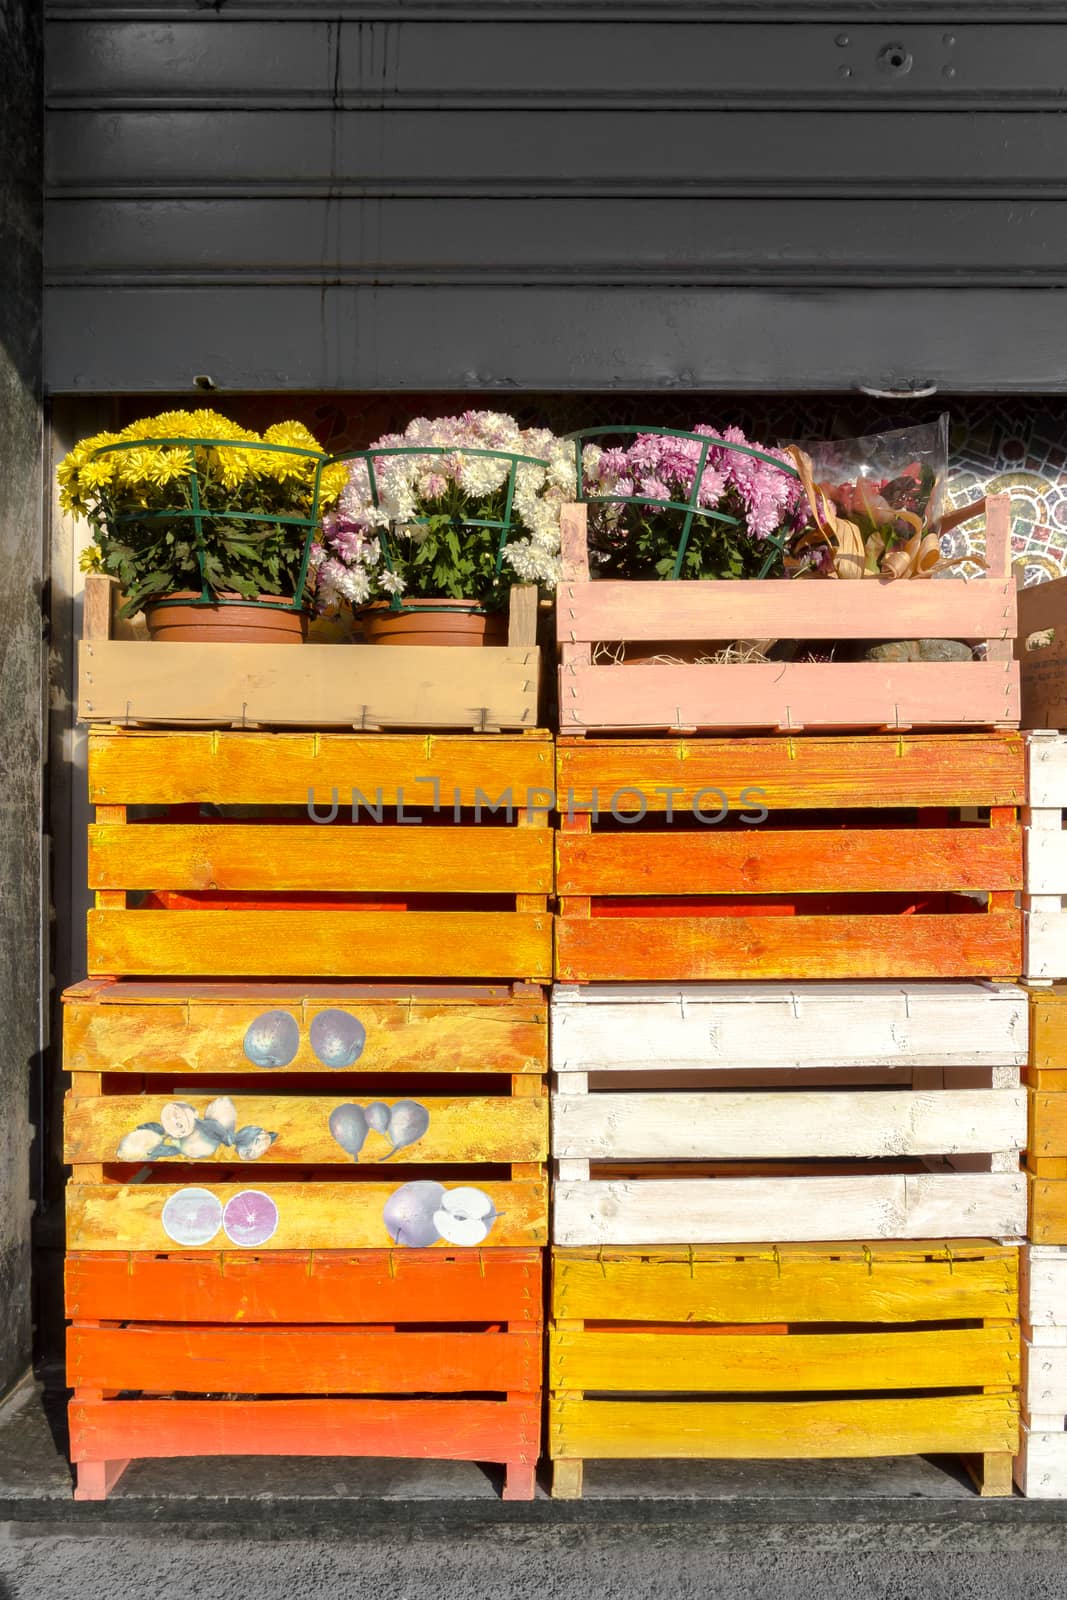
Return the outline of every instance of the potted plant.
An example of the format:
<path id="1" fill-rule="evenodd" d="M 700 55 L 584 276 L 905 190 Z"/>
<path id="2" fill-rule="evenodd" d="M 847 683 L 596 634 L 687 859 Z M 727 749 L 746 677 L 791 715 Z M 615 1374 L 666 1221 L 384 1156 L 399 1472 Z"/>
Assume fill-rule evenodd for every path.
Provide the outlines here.
<path id="1" fill-rule="evenodd" d="M 322 510 L 335 501 L 346 476 L 344 466 L 334 465 L 301 422 L 280 422 L 258 435 L 212 411 L 168 412 L 134 422 L 118 433 L 102 433 L 80 442 L 58 466 L 62 508 L 88 519 L 95 537 L 82 566 L 115 576 L 123 592 L 122 616 L 145 612 L 150 637 L 169 641 L 236 642 L 301 642 L 306 636 L 313 581 L 309 557 Z"/>
<path id="2" fill-rule="evenodd" d="M 559 508 L 573 493 L 575 448 L 542 429 L 521 429 L 510 415 L 472 411 L 456 417 L 413 420 L 402 434 L 386 435 L 369 448 L 338 459 L 347 462 L 347 480 L 335 510 L 325 515 L 321 542 L 312 553 L 318 607 L 327 612 L 347 602 L 358 613 L 368 642 L 386 644 L 492 644 L 505 642 L 507 594 L 514 580 L 554 588 L 559 576 Z"/>

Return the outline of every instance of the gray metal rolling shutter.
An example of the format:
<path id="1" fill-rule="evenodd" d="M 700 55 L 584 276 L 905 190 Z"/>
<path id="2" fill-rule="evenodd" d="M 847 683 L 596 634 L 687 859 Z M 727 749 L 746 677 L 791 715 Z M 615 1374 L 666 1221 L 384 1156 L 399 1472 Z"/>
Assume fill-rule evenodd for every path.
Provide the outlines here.
<path id="1" fill-rule="evenodd" d="M 396 0 L 374 4 L 296 0 L 53 0 L 47 7 L 47 383 L 53 391 L 183 390 L 201 373 L 227 389 L 848 389 L 857 385 L 971 391 L 1063 390 L 1067 383 L 1067 117 L 1067 4 L 1044 0 L 850 4 L 673 0 Z"/>

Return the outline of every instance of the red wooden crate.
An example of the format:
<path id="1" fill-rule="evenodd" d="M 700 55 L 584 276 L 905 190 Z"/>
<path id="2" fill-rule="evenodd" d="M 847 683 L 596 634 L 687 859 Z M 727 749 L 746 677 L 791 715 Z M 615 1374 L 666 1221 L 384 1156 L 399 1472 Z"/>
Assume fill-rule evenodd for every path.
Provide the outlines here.
<path id="1" fill-rule="evenodd" d="M 1009 498 L 1001 496 L 987 500 L 986 574 L 975 582 L 953 577 L 931 581 L 595 581 L 590 578 L 584 504 L 565 508 L 562 523 L 562 578 L 557 597 L 557 635 L 560 647 L 560 732 L 571 735 L 610 731 L 765 729 L 1017 727 L 1020 715 L 1020 668 L 1012 658 L 1017 626 L 1016 594 L 1010 568 Z M 657 641 L 659 656 L 706 643 L 712 656 L 723 641 L 797 639 L 818 642 L 827 650 L 848 641 L 903 640 L 934 637 L 986 643 L 986 660 L 945 663 L 824 662 L 618 663 L 601 646 Z"/>
<path id="2" fill-rule="evenodd" d="M 531 1499 L 540 1445 L 542 1337 L 542 1251 L 520 1250 L 433 1252 L 400 1250 L 215 1256 L 70 1255 L 66 1266 L 71 1453 L 77 1468 L 77 1499 L 104 1499 L 131 1459 L 247 1455 L 408 1457 L 497 1462 L 506 1466 L 505 1498 Z"/>

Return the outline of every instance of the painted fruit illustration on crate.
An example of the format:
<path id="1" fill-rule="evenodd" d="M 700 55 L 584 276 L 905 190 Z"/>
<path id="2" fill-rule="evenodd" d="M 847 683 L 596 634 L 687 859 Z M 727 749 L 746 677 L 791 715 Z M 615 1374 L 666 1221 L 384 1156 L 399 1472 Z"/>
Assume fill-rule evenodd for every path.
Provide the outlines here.
<path id="1" fill-rule="evenodd" d="M 362 1054 L 366 1041 L 366 1028 L 359 1019 L 337 1008 L 331 1008 L 318 1013 L 312 1020 L 309 1030 L 309 1043 L 314 1054 L 323 1065 L 335 1071 L 353 1066 Z"/>
<path id="2" fill-rule="evenodd" d="M 403 1098 L 390 1107 L 381 1102 L 373 1102 L 365 1107 L 348 1103 L 335 1107 L 329 1118 L 330 1132 L 338 1144 L 357 1161 L 371 1131 L 389 1140 L 390 1148 L 376 1159 L 384 1161 L 421 1139 L 430 1126 L 430 1113 L 421 1103 Z"/>
<path id="3" fill-rule="evenodd" d="M 164 1231 L 174 1243 L 189 1248 L 201 1247 L 211 1242 L 221 1230 L 232 1244 L 242 1248 L 257 1248 L 267 1243 L 277 1230 L 280 1218 L 277 1205 L 270 1195 L 258 1190 L 241 1190 L 224 1205 L 209 1189 L 191 1186 L 179 1190 L 168 1197 L 162 1209 L 161 1221 Z"/>
<path id="4" fill-rule="evenodd" d="M 387 1199 L 383 1212 L 383 1220 L 391 1238 L 398 1245 L 425 1248 L 443 1239 L 452 1244 L 473 1248 L 485 1241 L 499 1215 L 490 1196 L 478 1188 L 466 1185 L 448 1191 L 441 1183 L 428 1180 L 416 1180 L 403 1185 Z"/>
<path id="5" fill-rule="evenodd" d="M 295 1018 L 287 1011 L 273 1010 L 261 1014 L 250 1023 L 244 1037 L 243 1046 L 245 1056 L 255 1066 L 271 1069 L 287 1067 L 296 1056 L 300 1041 L 299 1027 Z"/>
<path id="6" fill-rule="evenodd" d="M 278 1134 L 254 1124 L 237 1127 L 237 1107 L 227 1095 L 210 1101 L 201 1117 L 192 1104 L 182 1101 L 167 1102 L 161 1109 L 158 1120 L 140 1124 L 121 1138 L 115 1154 L 119 1161 L 152 1161 L 179 1157 L 189 1161 L 201 1161 L 213 1158 L 218 1151 L 234 1151 L 241 1161 L 256 1161 L 266 1153 L 278 1138 Z"/>

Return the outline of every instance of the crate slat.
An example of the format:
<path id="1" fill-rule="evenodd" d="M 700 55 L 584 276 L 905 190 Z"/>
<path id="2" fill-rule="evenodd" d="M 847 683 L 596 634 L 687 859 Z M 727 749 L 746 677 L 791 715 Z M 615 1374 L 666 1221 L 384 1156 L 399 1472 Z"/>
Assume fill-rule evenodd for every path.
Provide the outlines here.
<path id="1" fill-rule="evenodd" d="M 68 1253 L 65 1265 L 66 1313 L 71 1319 L 251 1325 L 279 1323 L 314 1325 L 422 1322 L 511 1322 L 539 1324 L 542 1317 L 542 1253 L 537 1249 L 425 1250 L 403 1248 L 306 1252 L 216 1250 L 208 1254 L 170 1253 L 164 1256 L 116 1252 Z"/>
<path id="2" fill-rule="evenodd" d="M 552 1396 L 549 1411 L 550 1444 L 554 1458 L 597 1459 L 812 1459 L 941 1453 L 1016 1452 L 1020 1422 L 1016 1395 L 969 1395 L 948 1397 L 810 1401 L 672 1402 L 593 1401 Z"/>
<path id="3" fill-rule="evenodd" d="M 839 1390 L 953 1388 L 998 1384 L 1018 1386 L 1020 1368 L 1018 1328 L 985 1328 L 904 1332 L 796 1334 L 725 1334 L 714 1332 L 569 1331 L 561 1328 L 552 1333 L 548 1382 L 554 1390 L 642 1393 L 682 1392 L 757 1393 Z"/>
<path id="4" fill-rule="evenodd" d="M 1020 971 L 1022 959 L 1022 913 L 1006 910 L 984 914 L 668 917 L 559 918 L 556 930 L 556 976 L 566 982 L 641 981 L 662 979 L 669 973 L 687 981 L 791 978 L 875 978 L 1012 975 Z"/>
<path id="5" fill-rule="evenodd" d="M 76 1463 L 132 1458 L 227 1456 L 401 1457 L 415 1459 L 536 1462 L 539 1449 L 539 1394 L 492 1400 L 322 1398 L 274 1400 L 72 1400 L 69 1411 L 72 1460 Z"/>
<path id="6" fill-rule="evenodd" d="M 546 732 L 520 737 L 476 737 L 303 733 L 147 731 L 93 728 L 87 749 L 90 804 L 162 805 L 189 802 L 307 806 L 309 791 L 324 812 L 336 788 L 342 813 L 350 808 L 353 789 L 374 804 L 380 790 L 384 806 L 431 807 L 438 793 L 443 807 L 474 807 L 481 791 L 483 806 L 510 788 L 518 805 L 526 805 L 526 790 L 552 786 L 553 737 Z"/>
<path id="7" fill-rule="evenodd" d="M 259 1074 L 263 1069 L 246 1056 L 243 1043 L 249 1026 L 267 1011 L 285 1010 L 297 1025 L 296 1053 L 284 1069 L 288 1075 L 322 1074 L 323 1066 L 310 1045 L 311 1023 L 325 1011 L 339 1009 L 361 1021 L 366 1037 L 362 1053 L 344 1075 L 399 1072 L 541 1074 L 547 1070 L 547 1007 L 542 990 L 524 985 L 490 988 L 442 984 L 434 988 L 345 983 L 267 984 L 104 982 L 90 980 L 67 991 L 64 1007 L 64 1064 L 69 1071 L 135 1074 Z"/>
<path id="8" fill-rule="evenodd" d="M 552 1253 L 552 1311 L 557 1320 L 699 1323 L 820 1323 L 831 1317 L 846 1324 L 1017 1319 L 1019 1251 L 955 1239 L 914 1244 L 876 1240 L 859 1243 L 761 1245 L 661 1247 L 652 1250 L 554 1249 Z"/>
<path id="9" fill-rule="evenodd" d="M 1022 1090 L 854 1091 L 801 1092 L 792 1088 L 744 1093 L 632 1093 L 557 1094 L 552 1105 L 552 1152 L 557 1158 L 754 1160 L 779 1158 L 868 1157 L 1021 1151 L 1026 1138 L 1026 1094 Z"/>
<path id="10" fill-rule="evenodd" d="M 395 1152 L 388 1136 L 370 1129 L 359 1155 L 359 1165 L 424 1163 L 543 1162 L 548 1154 L 548 1098 L 529 1096 L 464 1097 L 414 1096 L 430 1115 L 429 1127 L 419 1139 Z M 276 1095 L 232 1096 L 237 1128 L 256 1126 L 276 1134 L 275 1141 L 255 1163 L 280 1164 L 353 1165 L 353 1157 L 336 1142 L 329 1128 L 330 1113 L 346 1100 L 342 1092 L 331 1098 L 297 1096 L 280 1092 Z M 172 1096 L 105 1095 L 100 1097 L 68 1096 L 64 1110 L 64 1160 L 68 1163 L 115 1162 L 122 1137 L 157 1115 L 167 1097 L 191 1104 L 201 1118 L 215 1096 L 192 1094 L 183 1089 Z M 197 1157 L 198 1161 L 234 1162 L 234 1151 L 222 1144 L 212 1157 Z M 388 1106 L 413 1095 L 375 1094 L 375 1099 Z M 168 1171 L 182 1162 L 177 1155 Z"/>
<path id="11" fill-rule="evenodd" d="M 686 985 L 655 984 L 554 987 L 551 1010 L 553 1060 L 558 1072 L 645 1071 L 652 1065 L 665 1070 L 832 1069 L 897 1066 L 906 1063 L 941 1067 L 1021 1066 L 1027 1061 L 1028 1009 L 1026 991 L 1012 986 L 969 981 L 897 984 L 854 981 L 839 983 L 822 982 Z"/>
<path id="12" fill-rule="evenodd" d="M 89 827 L 88 884 L 93 889 L 157 890 L 367 891 L 475 894 L 551 893 L 553 885 L 552 836 L 547 828 L 450 828 L 446 837 L 433 828 L 366 826 L 355 835 L 347 828 L 225 824 L 223 825 L 96 824 Z"/>
<path id="13" fill-rule="evenodd" d="M 302 1183 L 273 1182 L 268 1190 L 278 1212 L 277 1228 L 268 1241 L 274 1250 L 388 1247 L 393 1243 L 381 1217 L 386 1200 L 401 1186 L 398 1182 L 358 1181 L 342 1183 L 325 1179 Z M 220 1183 L 185 1185 L 172 1183 L 112 1184 L 74 1183 L 67 1185 L 67 1243 L 70 1250 L 169 1250 L 178 1242 L 168 1236 L 160 1219 L 165 1202 L 182 1187 L 208 1187 L 223 1206 L 261 1181 L 250 1171 L 248 1184 Z M 547 1235 L 547 1195 L 545 1178 L 513 1181 L 479 1180 L 477 1187 L 493 1200 L 497 1215 L 486 1243 L 503 1246 L 545 1244 Z M 200 1246 L 178 1247 L 219 1251 L 230 1243 L 221 1226 L 215 1236 Z"/>
<path id="14" fill-rule="evenodd" d="M 781 1241 L 958 1236 L 963 1225 L 976 1236 L 1019 1237 L 1026 1233 L 1026 1176 L 1020 1173 L 882 1173 L 877 1175 L 800 1177 L 687 1179 L 683 1182 L 662 1179 L 557 1181 L 554 1187 L 554 1242 L 559 1246 L 678 1243 L 718 1243 L 772 1239 Z"/>
<path id="15" fill-rule="evenodd" d="M 359 645 L 174 644 L 84 639 L 78 647 L 78 714 L 80 721 L 120 723 L 253 724 L 281 727 L 429 728 L 487 730 L 536 728 L 541 653 L 537 647 L 413 647 L 389 650 L 383 662 L 383 647 Z"/>
<path id="16" fill-rule="evenodd" d="M 427 1332 L 380 1330 L 365 1325 L 356 1328 L 292 1326 L 220 1329 L 193 1323 L 174 1327 L 128 1324 L 120 1329 L 76 1326 L 67 1331 L 67 1382 L 76 1389 L 144 1390 L 151 1394 L 176 1388 L 208 1394 L 243 1393 L 253 1395 L 366 1395 L 486 1392 L 536 1393 L 541 1377 L 541 1332 L 461 1332 L 442 1327 Z"/>
<path id="17" fill-rule="evenodd" d="M 427 977 L 447 965 L 448 977 L 550 979 L 552 975 L 551 918 L 547 913 L 526 912 L 287 910 L 144 910 L 99 909 L 88 912 L 88 965 L 91 974 L 327 977 L 352 975 L 354 969 L 375 977 Z"/>
<path id="18" fill-rule="evenodd" d="M 873 829 L 866 831 L 815 829 L 775 834 L 710 832 L 676 836 L 666 851 L 662 835 L 559 835 L 557 889 L 563 895 L 669 895 L 691 893 L 697 883 L 702 893 L 743 894 L 792 893 L 801 882 L 806 892 L 880 892 L 1020 890 L 1022 886 L 1022 829 Z"/>

